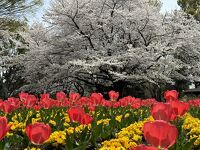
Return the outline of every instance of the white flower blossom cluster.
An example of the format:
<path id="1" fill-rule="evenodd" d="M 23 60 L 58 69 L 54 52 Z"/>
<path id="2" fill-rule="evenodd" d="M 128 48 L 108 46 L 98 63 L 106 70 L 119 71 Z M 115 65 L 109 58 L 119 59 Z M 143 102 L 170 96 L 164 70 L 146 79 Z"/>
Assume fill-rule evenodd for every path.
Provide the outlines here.
<path id="1" fill-rule="evenodd" d="M 96 75 L 99 81 L 104 81 L 111 80 L 110 84 L 121 80 L 134 83 L 149 82 L 158 85 L 161 83 L 173 83 L 177 80 L 184 80 L 195 81 L 199 80 L 200 74 L 200 24 L 189 15 L 181 11 L 175 11 L 171 13 L 161 14 L 160 11 L 161 6 L 159 1 L 139 0 L 54 0 L 44 16 L 46 22 L 46 26 L 39 24 L 34 24 L 27 38 L 29 41 L 30 51 L 26 53 L 22 62 L 25 67 L 24 77 L 32 84 L 36 84 L 40 87 L 48 85 L 72 78 L 75 78 L 87 82 L 96 82 L 92 75 Z"/>

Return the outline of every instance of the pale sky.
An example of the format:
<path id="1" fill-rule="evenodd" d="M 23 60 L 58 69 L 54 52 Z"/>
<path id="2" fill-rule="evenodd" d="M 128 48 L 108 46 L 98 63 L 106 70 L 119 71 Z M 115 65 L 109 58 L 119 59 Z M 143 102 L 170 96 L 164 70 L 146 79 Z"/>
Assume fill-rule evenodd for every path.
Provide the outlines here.
<path id="1" fill-rule="evenodd" d="M 179 7 L 177 3 L 177 0 L 162 0 L 163 6 L 161 11 L 164 12 L 173 10 L 178 9 L 179 9 Z"/>
<path id="2" fill-rule="evenodd" d="M 162 0 L 163 5 L 161 11 L 161 12 L 165 13 L 164 12 L 173 10 L 178 9 L 179 9 L 179 6 L 177 4 L 177 0 Z M 30 21 L 30 23 L 31 25 L 33 21 L 36 20 L 43 20 L 41 19 L 45 9 L 47 9 L 49 5 L 49 2 L 52 0 L 44 0 L 44 5 L 36 14 Z"/>

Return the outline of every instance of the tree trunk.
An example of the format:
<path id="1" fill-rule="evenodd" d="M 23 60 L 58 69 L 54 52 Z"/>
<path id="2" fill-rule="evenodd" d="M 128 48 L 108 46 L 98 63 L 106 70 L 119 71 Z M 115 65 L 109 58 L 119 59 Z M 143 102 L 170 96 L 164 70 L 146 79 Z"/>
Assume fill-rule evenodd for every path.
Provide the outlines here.
<path id="1" fill-rule="evenodd" d="M 157 86 L 157 85 L 150 83 L 145 83 L 143 87 L 144 87 L 144 97 L 147 98 L 154 98 L 158 101 L 161 101 L 161 91 L 160 87 Z"/>

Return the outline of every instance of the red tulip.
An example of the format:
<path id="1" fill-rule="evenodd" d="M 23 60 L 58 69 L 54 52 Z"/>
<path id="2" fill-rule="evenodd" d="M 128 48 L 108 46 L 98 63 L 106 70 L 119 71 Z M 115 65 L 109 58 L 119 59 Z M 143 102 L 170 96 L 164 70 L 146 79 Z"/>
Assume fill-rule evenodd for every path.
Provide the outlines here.
<path id="1" fill-rule="evenodd" d="M 188 104 L 191 106 L 198 107 L 200 107 L 200 99 L 194 99 L 192 100 L 188 100 Z"/>
<path id="2" fill-rule="evenodd" d="M 11 102 L 12 105 L 16 106 L 16 108 L 20 107 L 20 105 L 21 103 L 19 98 L 11 97 L 9 97 L 7 101 Z"/>
<path id="3" fill-rule="evenodd" d="M 24 92 L 22 92 L 18 94 L 21 101 L 23 101 L 27 98 L 29 94 Z"/>
<path id="4" fill-rule="evenodd" d="M 81 97 L 80 94 L 76 93 L 70 93 L 69 98 L 69 99 L 73 104 L 75 102 Z"/>
<path id="5" fill-rule="evenodd" d="M 173 110 L 170 104 L 164 103 L 156 103 L 152 106 L 151 110 L 151 114 L 155 120 L 162 120 L 167 121 L 174 120 L 175 118 L 173 114 Z"/>
<path id="6" fill-rule="evenodd" d="M 0 140 L 1 140 L 5 137 L 6 133 L 10 130 L 11 125 L 8 125 L 7 118 L 3 117 L 0 117 Z"/>
<path id="7" fill-rule="evenodd" d="M 69 117 L 71 121 L 76 122 L 76 121 L 80 122 L 81 121 L 81 117 L 84 113 L 84 109 L 81 107 L 72 107 L 67 111 L 69 116 Z"/>
<path id="8" fill-rule="evenodd" d="M 72 102 L 70 101 L 66 98 L 62 101 L 62 106 L 64 107 L 68 107 L 72 105 Z"/>
<path id="9" fill-rule="evenodd" d="M 38 99 L 33 95 L 28 95 L 24 101 L 23 105 L 27 107 L 28 108 L 30 108 L 34 106 L 38 101 Z"/>
<path id="10" fill-rule="evenodd" d="M 25 130 L 28 137 L 30 141 L 34 144 L 38 145 L 44 143 L 49 138 L 51 133 L 51 129 L 50 126 L 43 123 L 40 123 L 36 122 L 35 124 L 31 124 L 27 126 Z"/>
<path id="11" fill-rule="evenodd" d="M 7 100 L 5 101 L 4 102 L 0 104 L 0 110 L 6 113 L 6 114 L 11 112 L 18 108 L 19 106 L 16 105 Z"/>
<path id="12" fill-rule="evenodd" d="M 164 97 L 166 100 L 167 101 L 174 101 L 178 100 L 178 97 L 179 93 L 175 90 L 171 90 L 169 91 L 170 90 L 165 91 L 164 96 Z"/>
<path id="13" fill-rule="evenodd" d="M 105 100 L 102 102 L 102 106 L 107 107 L 112 107 L 113 103 L 114 102 Z"/>
<path id="14" fill-rule="evenodd" d="M 101 105 L 103 101 L 103 95 L 100 93 L 92 93 L 90 97 L 90 101 L 94 106 Z"/>
<path id="15" fill-rule="evenodd" d="M 124 97 L 120 99 L 119 99 L 118 103 L 119 102 L 121 107 L 126 107 L 131 105 L 135 99 L 136 98 L 134 98 L 130 96 L 125 96 L 127 97 Z"/>
<path id="16" fill-rule="evenodd" d="M 122 107 L 126 107 L 131 104 L 132 100 L 132 97 L 130 96 L 126 96 L 128 97 L 124 97 L 119 100 L 121 108 Z"/>
<path id="17" fill-rule="evenodd" d="M 168 148 L 172 146 L 176 141 L 178 135 L 178 131 L 176 127 L 164 121 L 160 120 L 157 120 L 153 122 L 146 122 L 144 125 L 143 130 L 144 136 L 147 142 L 151 144 L 152 146 L 164 148 Z"/>
<path id="18" fill-rule="evenodd" d="M 152 146 L 138 145 L 137 147 L 129 149 L 132 150 L 159 150 L 157 148 Z"/>
<path id="19" fill-rule="evenodd" d="M 33 108 L 36 112 L 37 111 L 42 107 L 38 105 L 34 105 Z"/>
<path id="20" fill-rule="evenodd" d="M 187 112 L 189 108 L 189 104 L 185 102 L 179 101 L 171 101 L 170 104 L 173 110 L 174 115 L 181 116 L 182 116 Z"/>
<path id="21" fill-rule="evenodd" d="M 146 99 L 141 101 L 141 105 L 143 106 L 147 106 L 152 105 L 155 103 L 157 103 L 156 99 L 152 98 L 148 99 Z"/>
<path id="22" fill-rule="evenodd" d="M 66 94 L 65 93 L 61 91 L 62 92 L 57 92 L 56 95 L 56 99 L 60 101 L 62 101 L 66 98 Z"/>
<path id="23" fill-rule="evenodd" d="M 88 101 L 89 103 L 89 98 L 87 97 L 81 97 L 76 103 L 76 105 L 81 106 L 87 106 Z"/>
<path id="24" fill-rule="evenodd" d="M 117 108 L 121 106 L 119 105 L 121 105 L 119 101 L 118 102 L 114 102 L 113 104 L 113 108 Z"/>
<path id="25" fill-rule="evenodd" d="M 119 92 L 116 92 L 112 90 L 108 92 L 109 97 L 111 101 L 116 101 L 117 100 L 119 96 Z"/>
<path id="26" fill-rule="evenodd" d="M 94 106 L 88 106 L 88 109 L 91 111 L 95 111 L 96 109 L 96 107 Z"/>
<path id="27" fill-rule="evenodd" d="M 48 100 L 50 98 L 50 94 L 46 93 L 42 94 L 40 94 L 40 97 L 41 101 L 44 100 Z"/>
<path id="28" fill-rule="evenodd" d="M 87 113 L 88 114 L 83 114 L 81 117 L 80 123 L 83 125 L 87 125 L 91 123 L 93 119 L 91 115 Z"/>
<path id="29" fill-rule="evenodd" d="M 140 108 L 142 105 L 142 100 L 140 99 L 134 99 L 134 100 L 131 105 L 131 108 L 136 109 Z"/>

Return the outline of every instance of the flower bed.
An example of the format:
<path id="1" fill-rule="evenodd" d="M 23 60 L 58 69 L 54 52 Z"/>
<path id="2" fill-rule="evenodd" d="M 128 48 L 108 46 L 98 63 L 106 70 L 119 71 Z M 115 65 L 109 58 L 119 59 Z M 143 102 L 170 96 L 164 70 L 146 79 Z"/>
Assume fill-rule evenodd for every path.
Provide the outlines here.
<path id="1" fill-rule="evenodd" d="M 200 121 L 199 100 L 190 100 L 186 102 L 178 100 L 178 93 L 175 91 L 166 91 L 164 96 L 167 101 L 164 103 L 158 102 L 154 99 L 149 99 L 143 100 L 129 96 L 117 100 L 119 95 L 116 91 L 109 91 L 109 100 L 105 100 L 100 93 L 93 93 L 88 97 L 82 97 L 77 93 L 72 93 L 68 96 L 62 92 L 56 93 L 56 99 L 52 99 L 49 94 L 41 94 L 39 98 L 27 93 L 20 93 L 18 98 L 11 97 L 4 101 L 0 99 L 0 145 L 1 149 L 30 149 L 34 150 L 43 149 L 54 149 L 58 150 L 67 149 L 93 149 L 108 150 L 119 149 L 146 150 L 165 149 L 179 150 L 200 149 Z"/>

